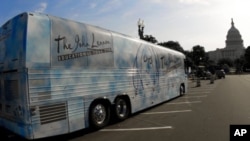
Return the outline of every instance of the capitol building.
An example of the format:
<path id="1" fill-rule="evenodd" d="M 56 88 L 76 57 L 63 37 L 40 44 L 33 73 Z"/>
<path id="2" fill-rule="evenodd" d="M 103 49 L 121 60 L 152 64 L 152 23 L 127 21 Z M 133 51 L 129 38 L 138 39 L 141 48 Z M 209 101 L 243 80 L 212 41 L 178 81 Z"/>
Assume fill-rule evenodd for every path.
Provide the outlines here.
<path id="1" fill-rule="evenodd" d="M 242 38 L 240 33 L 238 29 L 235 27 L 233 19 L 232 18 L 231 24 L 231 28 L 228 30 L 225 43 L 226 43 L 226 47 L 225 48 L 217 49 L 214 51 L 212 51 L 208 52 L 209 59 L 214 61 L 217 62 L 219 62 L 217 61 L 224 58 L 227 59 L 231 59 L 233 61 L 238 58 L 240 58 L 240 56 L 244 55 L 245 51 L 245 47 L 244 47 Z"/>

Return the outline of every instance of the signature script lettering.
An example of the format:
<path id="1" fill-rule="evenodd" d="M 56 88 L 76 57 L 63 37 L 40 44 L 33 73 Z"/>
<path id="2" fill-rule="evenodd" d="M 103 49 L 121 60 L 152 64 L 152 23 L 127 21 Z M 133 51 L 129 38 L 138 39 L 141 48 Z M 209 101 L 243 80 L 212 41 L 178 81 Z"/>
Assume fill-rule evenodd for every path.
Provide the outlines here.
<path id="1" fill-rule="evenodd" d="M 65 36 L 61 37 L 60 35 L 56 38 L 53 40 L 57 42 L 57 53 L 60 53 L 61 49 L 60 46 L 61 48 L 61 42 L 62 44 L 63 50 L 71 50 L 73 54 L 75 52 L 80 48 L 85 48 L 89 49 L 100 48 L 104 46 L 105 45 L 111 44 L 109 43 L 111 42 L 107 40 L 103 41 L 96 41 L 94 34 L 92 34 L 92 42 L 93 43 L 89 44 L 85 36 L 82 36 L 82 38 L 77 34 L 76 36 L 75 34 L 74 46 L 71 46 L 73 45 L 67 42 L 67 38 Z"/>
<path id="2" fill-rule="evenodd" d="M 88 47 L 89 45 L 86 38 L 85 39 L 83 35 L 82 38 L 82 39 L 81 41 L 79 35 L 76 35 L 75 37 L 75 41 L 76 45 L 74 50 L 72 51 L 74 52 L 79 48 L 84 47 Z"/>

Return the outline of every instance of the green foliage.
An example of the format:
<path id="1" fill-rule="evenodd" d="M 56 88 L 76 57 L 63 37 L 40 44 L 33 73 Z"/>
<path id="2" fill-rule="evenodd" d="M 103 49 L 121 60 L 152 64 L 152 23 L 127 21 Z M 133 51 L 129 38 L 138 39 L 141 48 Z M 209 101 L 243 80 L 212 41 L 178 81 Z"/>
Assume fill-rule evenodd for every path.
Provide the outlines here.
<path id="1" fill-rule="evenodd" d="M 234 60 L 234 63 L 236 68 L 236 72 L 240 72 L 243 71 L 243 67 L 245 63 L 246 63 L 245 58 L 246 57 L 242 56 L 239 58 Z"/>
<path id="2" fill-rule="evenodd" d="M 184 50 L 179 43 L 180 42 L 174 41 L 170 41 L 166 42 L 158 43 L 158 45 L 160 45 L 164 47 L 172 49 L 180 52 L 184 53 Z"/>
<path id="3" fill-rule="evenodd" d="M 203 64 L 205 60 L 209 60 L 206 58 L 205 51 L 205 50 L 203 46 L 197 45 L 193 47 L 192 50 L 192 58 L 196 66 L 202 65 L 201 64 L 202 62 Z"/>
<path id="4" fill-rule="evenodd" d="M 233 60 L 232 60 L 229 58 L 223 58 L 217 61 L 219 62 L 217 64 L 220 66 L 222 66 L 226 64 L 227 65 L 230 67 L 233 67 Z"/>
<path id="5" fill-rule="evenodd" d="M 153 43 L 157 43 L 158 42 L 154 36 L 150 35 L 145 35 L 143 38 L 143 40 Z"/>
<path id="6" fill-rule="evenodd" d="M 245 57 L 247 63 L 250 64 L 250 46 L 248 46 L 245 52 L 244 58 Z"/>

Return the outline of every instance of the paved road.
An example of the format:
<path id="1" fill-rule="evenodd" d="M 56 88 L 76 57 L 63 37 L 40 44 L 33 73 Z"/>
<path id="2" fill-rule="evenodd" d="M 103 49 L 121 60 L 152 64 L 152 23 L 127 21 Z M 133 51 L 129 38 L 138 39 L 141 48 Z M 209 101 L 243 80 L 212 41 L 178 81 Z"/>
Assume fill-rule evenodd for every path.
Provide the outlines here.
<path id="1" fill-rule="evenodd" d="M 137 141 L 141 140 L 150 141 L 193 141 L 229 141 L 229 124 L 250 124 L 250 75 L 233 75 L 231 76 L 226 76 L 226 79 L 216 80 L 214 84 L 209 84 L 209 80 L 203 80 L 201 83 L 201 87 L 195 87 L 195 83 L 191 82 L 189 84 L 189 90 L 186 95 L 175 99 L 139 113 L 122 122 L 113 124 L 100 131 L 90 132 L 87 130 L 83 130 L 67 135 L 45 139 L 45 141 L 52 140 L 79 141 L 125 141 Z"/>

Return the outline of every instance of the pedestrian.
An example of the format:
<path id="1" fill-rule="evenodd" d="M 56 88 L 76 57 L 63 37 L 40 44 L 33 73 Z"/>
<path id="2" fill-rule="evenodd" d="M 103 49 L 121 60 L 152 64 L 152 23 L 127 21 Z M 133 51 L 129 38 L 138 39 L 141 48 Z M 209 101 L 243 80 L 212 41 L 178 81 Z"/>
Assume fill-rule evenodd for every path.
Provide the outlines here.
<path id="1" fill-rule="evenodd" d="M 210 84 L 213 84 L 214 83 L 215 75 L 215 70 L 214 66 L 210 66 L 210 69 L 209 70 L 211 74 L 210 79 Z"/>
<path id="2" fill-rule="evenodd" d="M 200 82 L 200 78 L 202 74 L 202 72 L 201 68 L 198 68 L 196 76 L 197 76 L 197 87 L 200 87 L 201 86 Z"/>

